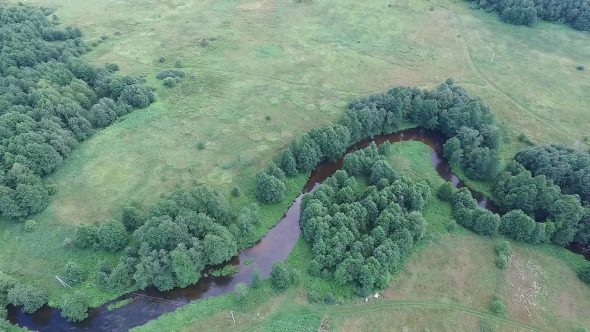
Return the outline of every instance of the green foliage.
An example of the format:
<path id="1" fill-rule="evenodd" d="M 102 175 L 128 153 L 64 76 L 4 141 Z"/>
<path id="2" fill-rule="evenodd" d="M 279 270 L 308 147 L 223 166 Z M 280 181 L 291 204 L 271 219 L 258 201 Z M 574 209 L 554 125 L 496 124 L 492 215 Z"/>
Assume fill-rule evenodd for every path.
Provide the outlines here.
<path id="1" fill-rule="evenodd" d="M 503 240 L 497 243 L 494 248 L 495 252 L 497 255 L 501 255 L 510 256 L 512 252 L 511 249 L 509 241 Z"/>
<path id="2" fill-rule="evenodd" d="M 248 286 L 244 283 L 238 283 L 234 288 L 234 292 L 235 298 L 238 303 L 239 304 L 243 306 L 248 302 L 248 298 L 249 290 Z"/>
<path id="3" fill-rule="evenodd" d="M 116 65 L 108 64 L 106 68 L 94 68 L 81 57 L 86 51 L 86 45 L 80 40 L 81 34 L 80 29 L 68 27 L 61 28 L 49 21 L 42 9 L 25 6 L 2 7 L 0 18 L 3 34 L 2 43 L 0 71 L 0 130 L 3 134 L 0 148 L 0 214 L 6 217 L 21 219 L 41 211 L 49 204 L 49 188 L 44 185 L 42 178 L 54 171 L 80 142 L 88 138 L 95 130 L 111 123 L 118 117 L 128 112 L 133 107 L 147 107 L 153 100 L 153 94 L 138 79 L 115 76 Z"/>
<path id="4" fill-rule="evenodd" d="M 86 277 L 86 272 L 84 268 L 78 264 L 70 261 L 65 266 L 63 272 L 63 276 L 66 281 L 71 284 L 76 284 L 84 281 Z"/>
<path id="5" fill-rule="evenodd" d="M 590 265 L 587 265 L 580 269 L 579 268 L 578 275 L 579 279 L 588 284 L 590 284 Z"/>
<path id="6" fill-rule="evenodd" d="M 496 266 L 500 269 L 504 269 L 507 267 L 508 263 L 508 257 L 505 255 L 499 254 L 501 255 L 497 255 L 495 261 Z"/>
<path id="7" fill-rule="evenodd" d="M 271 274 L 271 283 L 274 289 L 278 291 L 283 291 L 287 289 L 293 285 L 296 280 L 296 276 L 294 271 L 281 262 L 275 262 L 272 267 Z"/>
<path id="8" fill-rule="evenodd" d="M 268 203 L 277 203 L 283 200 L 285 193 L 286 189 L 285 185 L 282 180 L 276 177 L 265 172 L 259 172 L 256 177 L 256 194 L 257 198 L 263 202 Z"/>
<path id="9" fill-rule="evenodd" d="M 91 225 L 81 224 L 76 227 L 74 242 L 77 248 L 83 249 L 87 249 L 92 247 L 98 243 L 98 231 L 95 225 Z"/>
<path id="10" fill-rule="evenodd" d="M 177 79 L 171 77 L 167 77 L 163 79 L 163 85 L 167 87 L 171 88 L 177 85 L 178 82 Z"/>
<path id="11" fill-rule="evenodd" d="M 36 221 L 31 219 L 27 220 L 26 220 L 24 224 L 24 230 L 29 233 L 34 231 L 36 229 L 37 225 Z"/>
<path id="12" fill-rule="evenodd" d="M 414 243 L 420 239 L 424 233 L 425 221 L 421 213 L 430 197 L 430 190 L 428 186 L 397 175 L 378 151 L 377 146 L 373 145 L 348 155 L 344 162 L 344 169 L 370 177 L 370 182 L 379 184 L 362 190 L 355 185 L 356 179 L 343 170 L 338 171 L 320 185 L 314 193 L 306 196 L 302 203 L 302 210 L 300 223 L 304 239 L 312 245 L 313 256 L 307 271 L 312 275 L 334 280 L 339 286 L 351 283 L 358 287 L 359 294 L 367 294 L 376 289 L 382 289 L 387 286 L 390 275 L 400 269 L 403 261 L 412 251 Z"/>
<path id="13" fill-rule="evenodd" d="M 516 240 L 532 243 L 538 243 L 541 239 L 535 232 L 537 225 L 534 219 L 533 219 L 520 210 L 513 210 L 502 216 L 501 221 L 500 232 L 505 235 Z"/>
<path id="14" fill-rule="evenodd" d="M 491 312 L 501 317 L 505 317 L 507 312 L 507 310 L 506 306 L 500 297 L 496 295 L 495 294 L 490 305 L 490 308 Z"/>
<path id="15" fill-rule="evenodd" d="M 535 1 L 531 0 L 509 1 L 504 1 L 494 0 L 490 1 L 478 0 L 470 0 L 474 7 L 497 12 L 501 20 L 507 22 L 518 25 L 534 26 L 538 20 L 543 20 L 553 22 L 563 22 L 567 23 L 577 30 L 590 31 L 590 5 L 585 1 L 564 0 L 562 1 Z"/>
<path id="16" fill-rule="evenodd" d="M 281 155 L 280 164 L 281 168 L 287 176 L 291 176 L 295 175 L 297 171 L 295 158 L 294 158 L 293 154 L 290 149 L 284 149 Z"/>
<path id="17" fill-rule="evenodd" d="M 241 190 L 238 186 L 234 186 L 231 191 L 231 195 L 234 197 L 239 197 L 241 194 Z"/>
<path id="18" fill-rule="evenodd" d="M 505 234 L 519 240 L 534 243 L 542 242 L 548 239 L 559 245 L 566 246 L 573 241 L 578 229 L 578 224 L 583 218 L 585 213 L 578 196 L 562 194 L 560 188 L 547 179 L 544 175 L 534 176 L 519 163 L 514 161 L 508 164 L 495 183 L 494 192 L 500 205 L 505 211 L 516 210 L 522 210 L 517 214 L 511 214 L 500 230 Z M 534 226 L 534 219 L 527 219 L 522 216 L 524 214 L 543 222 L 545 226 Z M 510 230 L 510 226 L 519 226 L 518 230 Z M 583 226 L 581 236 L 585 231 Z M 550 225 L 556 229 L 549 229 Z"/>
<path id="19" fill-rule="evenodd" d="M 62 298 L 62 302 L 60 306 L 61 312 L 62 317 L 67 318 L 68 321 L 73 322 L 78 322 L 83 320 L 89 316 L 87 311 L 90 304 L 88 296 L 81 292 L 76 292 L 72 294 L 64 294 Z"/>
<path id="20" fill-rule="evenodd" d="M 15 306 L 22 306 L 23 311 L 26 313 L 32 313 L 40 309 L 43 305 L 47 303 L 48 294 L 43 290 L 39 288 L 32 286 L 17 284 L 14 288 L 10 289 L 7 294 L 7 299 L 9 303 Z"/>
<path id="21" fill-rule="evenodd" d="M 114 72 L 119 71 L 119 66 L 117 64 L 113 63 L 107 63 L 105 66 L 105 67 L 109 72 L 114 73 Z"/>
<path id="22" fill-rule="evenodd" d="M 128 241 L 129 237 L 124 225 L 120 222 L 115 220 L 111 220 L 100 225 L 98 229 L 97 234 L 98 240 L 101 247 L 106 250 L 114 252 L 124 248 Z"/>
<path id="23" fill-rule="evenodd" d="M 128 231 L 133 231 L 141 226 L 145 221 L 145 217 L 144 217 L 138 204 L 133 202 L 127 204 L 123 207 L 122 216 L 122 222 Z"/>
<path id="24" fill-rule="evenodd" d="M 259 289 L 262 284 L 262 282 L 259 270 L 258 269 L 254 269 L 252 276 L 251 287 L 255 289 Z"/>
<path id="25" fill-rule="evenodd" d="M 224 268 L 214 270 L 210 272 L 210 275 L 219 277 L 222 276 L 227 276 L 238 273 L 239 269 L 238 270 L 238 266 L 232 265 L 227 265 L 223 267 Z"/>
<path id="26" fill-rule="evenodd" d="M 452 183 L 448 182 L 444 182 L 439 188 L 437 192 L 437 197 L 446 202 L 451 202 L 455 191 L 455 189 L 452 184 Z"/>

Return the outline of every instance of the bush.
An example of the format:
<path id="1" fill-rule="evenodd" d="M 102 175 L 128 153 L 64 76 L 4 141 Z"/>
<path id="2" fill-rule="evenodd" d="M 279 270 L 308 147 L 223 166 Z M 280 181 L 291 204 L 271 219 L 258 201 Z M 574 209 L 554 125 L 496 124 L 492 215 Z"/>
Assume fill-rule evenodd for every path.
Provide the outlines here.
<path id="1" fill-rule="evenodd" d="M 497 255 L 504 255 L 508 256 L 511 255 L 511 248 L 509 242 L 505 240 L 504 240 L 497 243 L 494 248 Z"/>
<path id="2" fill-rule="evenodd" d="M 285 184 L 279 179 L 275 177 L 264 172 L 259 172 L 256 177 L 256 194 L 257 198 L 263 202 L 268 203 L 276 203 L 282 201 L 284 197 L 286 189 Z"/>
<path id="3" fill-rule="evenodd" d="M 108 71 L 112 73 L 118 71 L 119 71 L 119 66 L 117 64 L 111 63 L 107 63 L 106 66 L 105 66 Z"/>
<path id="4" fill-rule="evenodd" d="M 206 146 L 205 145 L 203 142 L 199 142 L 197 145 L 197 149 L 200 150 L 204 150 Z"/>
<path id="5" fill-rule="evenodd" d="M 177 82 L 178 81 L 174 78 L 170 77 L 166 77 L 163 81 L 163 85 L 170 88 L 176 86 Z"/>
<path id="6" fill-rule="evenodd" d="M 579 270 L 578 272 L 578 276 L 580 280 L 588 284 L 590 284 L 590 265 L 587 265 Z"/>
<path id="7" fill-rule="evenodd" d="M 241 191 L 239 187 L 238 186 L 234 186 L 232 189 L 231 194 L 233 197 L 239 197 L 241 195 Z"/>
<path id="8" fill-rule="evenodd" d="M 234 288 L 234 292 L 236 300 L 240 305 L 244 305 L 247 303 L 249 290 L 247 285 L 243 283 L 238 283 Z"/>
<path id="9" fill-rule="evenodd" d="M 490 310 L 495 314 L 502 317 L 506 317 L 507 309 L 501 298 L 499 296 L 495 295 L 492 300 L 490 307 Z"/>
<path id="10" fill-rule="evenodd" d="M 497 255 L 495 261 L 496 266 L 500 269 L 504 269 L 507 267 L 508 263 L 508 257 L 505 255 Z"/>
<path id="11" fill-rule="evenodd" d="M 585 66 L 581 65 L 577 66 L 576 65 L 576 69 L 580 71 L 584 71 L 585 70 Z"/>
<path id="12" fill-rule="evenodd" d="M 125 87 L 121 93 L 119 99 L 121 101 L 128 104 L 133 107 L 140 108 L 144 108 L 148 106 L 155 100 L 155 96 L 151 90 L 147 87 L 143 85 L 139 84 L 133 84 Z"/>
<path id="13" fill-rule="evenodd" d="M 334 304 L 335 302 L 335 300 L 333 294 L 330 292 L 328 292 L 325 297 L 325 302 L 328 304 Z"/>
<path id="14" fill-rule="evenodd" d="M 439 188 L 437 192 L 437 197 L 446 202 L 451 202 L 452 200 L 455 189 L 452 184 L 452 183 L 448 182 L 444 182 Z"/>
<path id="15" fill-rule="evenodd" d="M 128 235 L 124 225 L 120 222 L 115 220 L 111 220 L 101 225 L 98 230 L 97 235 L 100 245 L 104 249 L 113 252 L 117 251 L 123 248 L 127 243 L 128 239 Z"/>
<path id="16" fill-rule="evenodd" d="M 90 303 L 88 297 L 84 294 L 80 292 L 76 292 L 72 294 L 64 294 L 62 298 L 61 313 L 62 317 L 67 318 L 68 321 L 73 322 L 78 322 L 83 320 L 88 317 L 87 311 Z"/>
<path id="17" fill-rule="evenodd" d="M 9 303 L 15 306 L 22 306 L 23 311 L 30 314 L 35 312 L 47 303 L 48 296 L 46 292 L 39 288 L 32 286 L 21 285 L 17 285 L 8 292 L 7 297 Z"/>
<path id="18" fill-rule="evenodd" d="M 262 281 L 260 275 L 260 273 L 258 269 L 254 269 L 252 277 L 252 281 L 251 284 L 252 288 L 256 289 L 260 287 L 262 285 Z"/>
<path id="19" fill-rule="evenodd" d="M 323 302 L 323 300 L 321 296 L 318 291 L 312 290 L 307 290 L 307 298 L 309 303 L 319 303 Z"/>
<path id="20" fill-rule="evenodd" d="M 73 284 L 81 282 L 85 280 L 86 273 L 83 267 L 82 267 L 74 262 L 69 261 L 66 265 L 65 265 L 63 273 L 64 274 L 64 278 L 68 283 L 72 283 Z"/>
<path id="21" fill-rule="evenodd" d="M 25 221 L 24 226 L 24 230 L 27 232 L 33 232 L 36 228 L 37 225 L 35 220 L 34 220 L 28 219 L 30 220 Z"/>
<path id="22" fill-rule="evenodd" d="M 283 291 L 287 289 L 294 284 L 295 280 L 295 276 L 293 272 L 286 266 L 281 262 L 275 262 L 272 267 L 271 274 L 271 282 L 274 289 L 279 291 Z"/>
<path id="23" fill-rule="evenodd" d="M 89 248 L 93 246 L 98 242 L 97 229 L 94 225 L 89 225 L 81 224 L 77 226 L 74 240 L 74 244 L 81 249 L 85 249 Z"/>
<path id="24" fill-rule="evenodd" d="M 124 226 L 125 226 L 127 230 L 132 231 L 138 228 L 144 224 L 145 220 L 139 207 L 136 203 L 130 203 L 123 207 L 122 216 L 122 222 Z"/>

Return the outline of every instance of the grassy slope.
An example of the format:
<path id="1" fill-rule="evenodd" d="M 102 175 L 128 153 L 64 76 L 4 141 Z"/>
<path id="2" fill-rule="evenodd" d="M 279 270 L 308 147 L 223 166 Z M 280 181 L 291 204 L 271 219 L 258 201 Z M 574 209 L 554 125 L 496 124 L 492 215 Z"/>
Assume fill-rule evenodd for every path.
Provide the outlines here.
<path id="1" fill-rule="evenodd" d="M 246 307 L 240 307 L 231 295 L 193 303 L 134 330 L 137 331 L 189 331 L 205 326 L 217 331 L 241 330 L 246 331 L 270 330 L 317 331 L 321 323 L 333 330 L 352 331 L 388 331 L 409 328 L 413 330 L 429 329 L 439 331 L 477 330 L 481 324 L 488 324 L 505 331 L 528 330 L 570 330 L 579 326 L 590 326 L 590 318 L 584 312 L 590 305 L 590 288 L 580 282 L 568 264 L 554 255 L 568 255 L 565 250 L 552 246 L 541 247 L 511 242 L 513 252 L 508 269 L 500 270 L 494 264 L 494 244 L 500 240 L 474 235 L 461 227 L 449 234 L 447 227 L 452 220 L 449 206 L 433 196 L 425 213 L 428 223 L 427 240 L 421 243 L 403 271 L 395 278 L 379 300 L 372 299 L 367 303 L 354 298 L 352 289 L 340 287 L 304 273 L 311 254 L 309 246 L 301 239 L 286 262 L 302 272 L 299 285 L 284 294 L 270 296 L 268 284 L 262 291 L 254 290 Z M 403 142 L 394 144 L 390 159 L 395 168 L 404 174 L 419 179 L 424 179 L 436 188 L 442 181 L 430 164 L 430 149 L 420 142 Z M 307 304 L 305 289 L 316 289 L 321 295 L 330 292 L 341 298 L 348 297 L 344 304 L 331 306 Z M 497 293 L 504 299 L 508 307 L 508 315 L 505 320 L 492 315 L 488 309 L 492 296 Z M 236 326 L 231 319 L 231 310 L 236 318 Z"/>
<path id="2" fill-rule="evenodd" d="M 463 2 L 397 1 L 389 8 L 390 1 L 326 1 L 298 4 L 290 1 L 216 0 L 192 1 L 119 0 L 109 1 L 34 0 L 26 3 L 55 7 L 63 23 L 80 26 L 90 40 L 105 34 L 109 39 L 94 49 L 86 58 L 100 66 L 108 61 L 118 63 L 124 73 L 146 76 L 157 89 L 159 101 L 148 109 L 131 114 L 122 121 L 102 131 L 80 146 L 51 178 L 60 190 L 50 207 L 36 218 L 41 228 L 30 234 L 22 232 L 20 225 L 0 222 L 0 268 L 50 289 L 53 301 L 64 291 L 54 277 L 69 258 L 91 267 L 98 258 L 106 257 L 104 252 L 81 252 L 62 247 L 64 239 L 71 235 L 71 223 L 98 223 L 118 215 L 124 202 L 133 198 L 147 205 L 177 187 L 190 187 L 194 181 L 210 184 L 227 193 L 234 184 L 242 185 L 283 146 L 294 137 L 309 129 L 336 120 L 347 100 L 400 83 L 430 88 L 451 75 L 472 93 L 484 97 L 498 115 L 506 134 L 506 158 L 522 146 L 513 138 L 523 132 L 536 141 L 571 143 L 587 134 L 583 126 L 589 122 L 588 103 L 590 80 L 587 72 L 576 71 L 574 67 L 590 58 L 590 35 L 557 25 L 543 24 L 534 29 L 507 25 L 481 11 L 469 11 Z M 178 59 L 189 77 L 175 89 L 165 89 L 153 78 L 160 69 L 173 67 Z M 96 304 L 112 296 L 87 284 Z M 266 218 L 268 226 L 282 214 L 272 210 Z M 215 38 L 207 47 L 201 42 L 203 38 Z M 207 143 L 205 151 L 196 149 L 199 142 Z M 167 59 L 162 65 L 157 60 L 161 55 Z M 497 53 L 492 63 L 488 59 L 493 52 Z M 454 7 L 450 16 L 446 7 Z"/>

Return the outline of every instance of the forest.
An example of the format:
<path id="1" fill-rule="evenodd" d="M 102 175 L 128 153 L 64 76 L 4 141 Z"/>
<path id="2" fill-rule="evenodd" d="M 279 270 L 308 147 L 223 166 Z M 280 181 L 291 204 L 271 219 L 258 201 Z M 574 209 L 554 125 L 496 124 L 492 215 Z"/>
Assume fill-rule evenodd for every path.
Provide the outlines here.
<path id="1" fill-rule="evenodd" d="M 487 11 L 493 11 L 497 13 L 502 21 L 518 25 L 534 26 L 540 20 L 551 22 L 566 23 L 578 30 L 586 31 L 590 31 L 590 3 L 586 0 L 469 0 L 474 8 L 481 8 Z"/>
<path id="2" fill-rule="evenodd" d="M 142 79 L 116 75 L 117 66 L 94 67 L 80 57 L 88 51 L 88 46 L 84 44 L 80 30 L 76 28 L 59 28 L 56 22 L 49 20 L 50 10 L 22 6 L 14 7 L 0 6 L 0 114 L 0 215 L 23 220 L 28 216 L 42 211 L 47 205 L 55 189 L 51 184 L 43 181 L 44 177 L 55 170 L 79 143 L 87 139 L 96 131 L 109 125 L 135 108 L 144 108 L 154 101 L 154 93 L 144 84 Z"/>
<path id="3" fill-rule="evenodd" d="M 383 289 L 389 285 L 391 275 L 401 269 L 403 262 L 411 253 L 414 243 L 423 237 L 426 222 L 421 213 L 430 197 L 430 187 L 424 183 L 415 183 L 410 179 L 398 176 L 381 153 L 387 153 L 387 149 L 378 150 L 375 144 L 346 156 L 344 170 L 340 170 L 321 184 L 314 193 L 306 196 L 302 206 L 301 225 L 303 236 L 312 246 L 313 258 L 308 271 L 313 275 L 332 280 L 341 285 L 351 283 L 356 284 L 358 295 L 365 297 L 377 290 Z M 369 187 L 363 184 L 368 180 Z"/>

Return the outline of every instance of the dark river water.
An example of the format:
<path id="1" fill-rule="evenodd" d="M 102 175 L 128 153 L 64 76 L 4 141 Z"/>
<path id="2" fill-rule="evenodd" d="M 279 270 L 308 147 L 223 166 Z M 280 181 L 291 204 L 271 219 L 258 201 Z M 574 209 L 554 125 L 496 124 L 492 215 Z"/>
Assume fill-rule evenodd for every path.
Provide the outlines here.
<path id="1" fill-rule="evenodd" d="M 312 191 L 322 182 L 343 166 L 343 158 L 335 163 L 325 163 L 320 165 L 313 171 L 300 196 L 298 196 L 283 218 L 259 241 L 251 247 L 243 250 L 228 263 L 239 266 L 239 272 L 230 276 L 201 278 L 197 284 L 184 288 L 178 288 L 165 292 L 161 292 L 154 288 L 130 293 L 100 307 L 90 310 L 88 318 L 81 323 L 70 323 L 60 315 L 59 310 L 45 306 L 33 315 L 23 313 L 19 308 L 9 307 L 9 319 L 12 323 L 38 331 L 126 331 L 136 326 L 140 326 L 164 314 L 172 311 L 195 300 L 203 299 L 232 292 L 236 284 L 242 282 L 250 285 L 253 271 L 256 267 L 263 278 L 268 277 L 273 263 L 278 260 L 283 261 L 288 257 L 300 235 L 299 221 L 302 196 Z M 348 149 L 347 153 L 361 149 L 369 145 L 373 141 L 378 144 L 388 141 L 392 143 L 404 141 L 421 141 L 432 148 L 431 159 L 432 164 L 442 178 L 453 183 L 456 188 L 466 186 L 451 171 L 450 167 L 442 157 L 442 146 L 445 140 L 441 132 L 415 128 L 404 130 L 395 134 L 378 136 L 371 140 L 366 140 L 356 144 Z M 497 211 L 497 207 L 482 194 L 470 189 L 479 205 L 493 211 Z M 132 297 L 133 302 L 121 308 L 111 311 L 107 311 L 108 304 Z M 580 253 L 583 248 L 575 248 L 573 244 L 571 249 Z M 253 260 L 250 265 L 244 264 Z"/>

